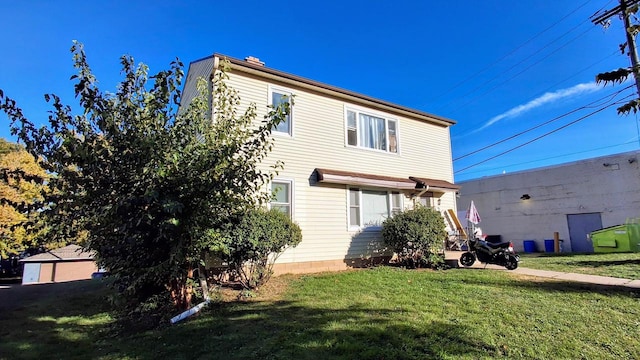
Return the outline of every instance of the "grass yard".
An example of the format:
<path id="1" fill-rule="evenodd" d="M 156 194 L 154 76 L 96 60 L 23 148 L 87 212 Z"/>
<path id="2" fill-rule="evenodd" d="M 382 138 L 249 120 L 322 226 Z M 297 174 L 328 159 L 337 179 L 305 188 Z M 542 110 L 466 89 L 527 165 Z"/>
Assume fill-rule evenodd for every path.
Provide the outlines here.
<path id="1" fill-rule="evenodd" d="M 529 268 L 547 270 L 578 273 L 596 275 L 607 276 L 637 280 L 640 279 L 640 253 L 614 253 L 610 254 L 549 254 L 537 255 L 521 254 L 521 259 L 520 266 Z"/>
<path id="2" fill-rule="evenodd" d="M 213 305 L 200 315 L 177 325 L 135 334 L 116 334 L 111 330 L 112 318 L 103 297 L 109 294 L 99 282 L 85 284 L 82 293 L 70 291 L 0 314 L 0 359 L 36 358 L 41 359 L 420 359 L 479 359 L 483 358 L 568 359 L 640 359 L 640 343 L 636 339 L 640 321 L 640 295 L 632 289 L 595 286 L 535 278 L 523 278 L 509 272 L 478 269 L 459 269 L 443 271 L 418 271 L 381 267 L 375 269 L 315 275 L 277 277 L 248 302 L 225 302 Z"/>

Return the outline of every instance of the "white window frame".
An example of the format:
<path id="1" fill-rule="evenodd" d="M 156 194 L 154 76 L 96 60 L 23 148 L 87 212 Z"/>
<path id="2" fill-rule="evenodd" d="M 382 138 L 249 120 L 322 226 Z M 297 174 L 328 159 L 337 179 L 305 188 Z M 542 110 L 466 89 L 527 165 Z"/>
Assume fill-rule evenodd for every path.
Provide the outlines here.
<path id="1" fill-rule="evenodd" d="M 415 201 L 416 199 L 414 206 L 415 206 L 418 204 L 422 205 L 429 208 L 433 208 L 434 206 L 434 197 L 432 196 L 427 196 L 423 195 L 421 196 L 416 198 Z M 427 204 L 422 204 L 422 199 L 426 199 Z"/>
<path id="2" fill-rule="evenodd" d="M 404 211 L 404 194 L 398 190 L 394 190 L 377 188 L 352 186 L 348 186 L 346 191 L 347 201 L 347 227 L 349 231 L 356 231 L 360 230 L 373 231 L 377 231 L 381 230 L 382 226 L 363 226 L 362 195 L 362 190 L 366 191 L 387 192 L 388 204 L 387 212 L 388 216 L 394 216 L 393 195 L 397 194 L 400 199 L 400 207 L 401 211 Z M 358 224 L 351 224 L 351 190 L 357 190 L 358 194 L 358 207 L 360 208 L 359 215 Z"/>
<path id="3" fill-rule="evenodd" d="M 277 131 L 275 128 L 272 132 L 272 134 L 281 136 L 294 137 L 294 108 L 292 98 L 293 94 L 292 90 L 285 88 L 277 86 L 272 85 L 268 85 L 268 105 L 273 107 L 273 92 L 288 96 L 290 106 L 289 119 L 289 132 Z"/>
<path id="4" fill-rule="evenodd" d="M 275 178 L 270 182 L 269 186 L 269 190 L 272 196 L 273 194 L 273 185 L 276 183 L 287 184 L 289 189 L 289 203 L 288 203 L 290 211 L 290 219 L 294 220 L 295 209 L 294 202 L 295 197 L 294 183 L 294 179 L 279 178 Z M 270 210 L 272 207 L 273 200 L 270 200 L 268 206 Z"/>
<path id="5" fill-rule="evenodd" d="M 345 146 L 351 148 L 355 148 L 382 153 L 396 155 L 400 155 L 400 127 L 398 118 L 387 114 L 351 105 L 344 105 L 344 136 Z M 362 114 L 384 119 L 385 123 L 386 149 L 384 150 L 376 149 L 360 145 L 360 136 L 358 128 L 359 122 L 359 114 Z M 350 111 L 355 113 L 356 117 L 356 145 L 350 145 L 348 135 L 349 131 L 348 114 Z M 395 122 L 396 132 L 396 152 L 391 152 L 390 149 L 389 122 Z"/>

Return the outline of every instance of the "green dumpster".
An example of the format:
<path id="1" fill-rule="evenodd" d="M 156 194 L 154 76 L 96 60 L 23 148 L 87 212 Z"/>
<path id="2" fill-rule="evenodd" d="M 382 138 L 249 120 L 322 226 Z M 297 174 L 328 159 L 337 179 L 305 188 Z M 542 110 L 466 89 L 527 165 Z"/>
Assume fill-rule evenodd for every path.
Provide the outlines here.
<path id="1" fill-rule="evenodd" d="M 599 253 L 630 252 L 640 252 L 640 223 L 637 218 L 633 220 L 628 220 L 626 224 L 614 226 L 595 231 L 589 234 L 593 244 L 594 252 Z"/>
<path id="2" fill-rule="evenodd" d="M 640 252 L 640 219 L 637 219 L 632 223 L 627 224 L 630 242 L 631 242 L 630 247 L 632 252 Z"/>

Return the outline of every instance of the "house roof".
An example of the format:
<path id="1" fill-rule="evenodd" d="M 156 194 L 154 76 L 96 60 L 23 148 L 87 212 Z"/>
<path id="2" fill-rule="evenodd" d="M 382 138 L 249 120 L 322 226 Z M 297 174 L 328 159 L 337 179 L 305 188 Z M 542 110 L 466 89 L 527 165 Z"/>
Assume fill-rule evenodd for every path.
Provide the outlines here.
<path id="1" fill-rule="evenodd" d="M 37 254 L 21 260 L 19 261 L 23 262 L 42 262 L 65 261 L 90 260 L 93 260 L 93 253 L 84 251 L 82 247 L 73 244 L 64 247 L 48 251 L 44 253 Z"/>
<path id="2" fill-rule="evenodd" d="M 319 182 L 344 184 L 362 186 L 373 186 L 396 189 L 424 189 L 436 191 L 454 191 L 460 189 L 460 186 L 451 183 L 447 181 L 409 176 L 408 178 L 393 177 L 378 175 L 328 169 L 316 168 L 317 180 Z"/>
<path id="3" fill-rule="evenodd" d="M 209 57 L 194 61 L 191 65 L 200 62 L 211 62 L 215 70 L 216 59 L 225 59 L 230 62 L 232 70 L 237 70 L 257 76 L 304 88 L 306 88 L 337 97 L 359 104 L 385 111 L 391 112 L 442 126 L 450 126 L 455 124 L 456 122 L 450 119 L 396 104 L 344 89 L 292 74 L 270 68 L 248 61 L 242 60 L 227 56 L 223 54 L 216 53 Z"/>

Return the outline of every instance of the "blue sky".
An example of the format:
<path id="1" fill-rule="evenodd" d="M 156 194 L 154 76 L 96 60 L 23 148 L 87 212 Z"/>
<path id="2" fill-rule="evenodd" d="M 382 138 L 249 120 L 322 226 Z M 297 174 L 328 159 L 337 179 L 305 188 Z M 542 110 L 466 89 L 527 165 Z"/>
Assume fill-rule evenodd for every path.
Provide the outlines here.
<path id="1" fill-rule="evenodd" d="M 101 1 L 21 1 L 3 2 L 0 18 L 4 32 L 0 71 L 0 87 L 21 106 L 29 119 L 43 123 L 50 108 L 44 101 L 43 93 L 55 93 L 74 107 L 71 77 L 74 72 L 69 51 L 73 39 L 84 43 L 90 63 L 103 89 L 113 91 L 119 79 L 119 56 L 129 54 L 150 66 L 151 73 L 164 69 L 178 56 L 185 64 L 216 52 L 239 58 L 251 55 L 260 58 L 267 66 L 452 119 L 458 122 L 451 130 L 455 177 L 459 181 L 638 149 L 638 119 L 634 115 L 619 117 L 614 107 L 599 109 L 635 92 L 630 82 L 606 87 L 594 85 L 595 74 L 629 66 L 629 59 L 617 50 L 624 37 L 621 21 L 614 17 L 608 30 L 590 23 L 589 18 L 596 11 L 617 6 L 614 0 L 564 0 L 356 1 L 193 1 Z M 468 156 L 472 152 L 544 123 L 548 124 Z M 6 118 L 0 114 L 0 136 L 10 138 Z"/>

